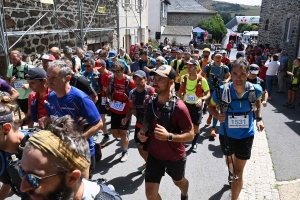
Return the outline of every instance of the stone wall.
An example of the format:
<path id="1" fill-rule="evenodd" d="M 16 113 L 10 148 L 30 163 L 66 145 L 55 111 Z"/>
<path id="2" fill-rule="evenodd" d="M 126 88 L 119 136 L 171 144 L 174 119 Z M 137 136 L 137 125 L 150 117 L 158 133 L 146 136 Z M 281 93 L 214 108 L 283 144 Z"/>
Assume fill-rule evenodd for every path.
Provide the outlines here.
<path id="1" fill-rule="evenodd" d="M 40 0 L 4 0 L 4 7 L 11 7 L 4 10 L 4 15 L 8 32 L 13 31 L 25 31 L 46 13 L 46 9 L 50 11 L 47 15 L 38 22 L 30 31 L 44 30 L 65 29 L 63 30 L 74 29 L 80 29 L 78 7 L 77 0 L 69 0 L 63 4 L 64 0 L 56 0 L 57 8 L 61 6 L 57 13 L 53 15 L 53 5 L 40 3 Z M 61 49 L 66 46 L 75 47 L 80 45 L 80 38 L 79 40 L 80 30 L 75 30 L 74 32 L 53 34 L 31 35 L 25 35 L 12 49 L 20 50 L 24 55 L 24 57 L 37 54 L 45 54 L 52 46 L 59 46 L 58 39 L 59 37 Z M 100 15 L 96 10 L 96 14 L 92 17 L 95 7 L 96 2 L 93 0 L 82 0 L 83 4 L 83 14 L 84 22 L 83 24 L 84 28 L 88 26 L 91 20 L 90 28 L 116 28 L 117 15 L 116 12 L 116 0 L 101 0 L 99 6 L 105 7 L 105 12 L 107 13 Z M 97 32 L 91 32 L 86 34 L 85 41 L 96 41 L 97 40 L 90 40 L 94 38 L 105 37 L 108 43 L 115 45 L 117 44 L 115 35 L 116 31 L 101 31 Z M 18 40 L 20 36 L 9 36 L 9 47 Z M 56 18 L 53 16 L 56 15 L 58 22 L 58 29 L 56 26 Z M 22 8 L 17 10 L 12 8 Z M 89 45 L 86 42 L 85 45 Z"/>
<path id="2" fill-rule="evenodd" d="M 273 0 L 262 0 L 260 19 L 259 37 L 259 41 L 263 43 L 269 43 L 271 47 L 275 47 L 277 45 L 284 50 L 286 50 L 290 59 L 294 59 L 298 54 L 299 44 L 299 21 L 300 5 L 300 1 L 296 0 L 284 1 L 278 1 L 274 2 Z M 289 18 L 291 22 L 290 25 L 290 30 L 288 33 L 288 24 Z"/>
<path id="3" fill-rule="evenodd" d="M 167 24 L 169 26 L 191 26 L 196 27 L 199 25 L 201 21 L 206 19 L 215 15 L 215 13 L 177 13 L 170 13 L 170 12 L 168 13 Z"/>

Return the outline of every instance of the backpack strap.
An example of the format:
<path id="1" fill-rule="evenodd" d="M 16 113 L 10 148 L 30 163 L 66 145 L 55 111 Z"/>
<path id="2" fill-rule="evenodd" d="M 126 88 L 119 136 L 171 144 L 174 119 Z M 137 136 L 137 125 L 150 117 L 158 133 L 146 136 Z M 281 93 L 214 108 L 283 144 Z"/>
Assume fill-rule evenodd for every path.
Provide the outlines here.
<path id="1" fill-rule="evenodd" d="M 184 60 L 182 60 L 178 68 L 179 72 L 183 69 L 184 65 Z"/>
<path id="2" fill-rule="evenodd" d="M 143 60 L 140 59 L 138 62 L 139 62 L 139 69 L 142 70 L 143 70 L 142 64 L 143 66 Z"/>
<path id="3" fill-rule="evenodd" d="M 255 111 L 256 109 L 256 105 L 255 103 L 257 99 L 256 95 L 256 91 L 254 85 L 255 84 L 253 84 L 249 82 L 248 81 L 249 86 L 248 93 L 248 100 L 249 102 L 251 107 L 251 111 Z"/>
<path id="4" fill-rule="evenodd" d="M 96 183 L 98 184 L 100 188 L 100 192 L 96 195 L 94 199 L 97 200 L 109 199 L 110 200 L 120 200 L 122 199 L 120 195 L 114 190 L 113 190 L 108 186 L 106 184 L 102 183 L 98 182 L 100 183 Z"/>
<path id="5" fill-rule="evenodd" d="M 222 113 L 226 113 L 228 109 L 230 104 L 232 101 L 230 89 L 230 85 L 229 84 L 231 83 L 227 83 L 223 85 L 225 86 L 224 87 L 222 93 L 221 99 L 218 100 L 222 102 L 220 102 L 218 103 L 220 104 L 222 103 L 223 107 L 222 105 L 220 109 L 222 109 Z"/>
<path id="6" fill-rule="evenodd" d="M 127 96 L 128 96 L 131 90 L 130 85 L 130 79 L 132 78 L 126 75 L 125 87 Z"/>

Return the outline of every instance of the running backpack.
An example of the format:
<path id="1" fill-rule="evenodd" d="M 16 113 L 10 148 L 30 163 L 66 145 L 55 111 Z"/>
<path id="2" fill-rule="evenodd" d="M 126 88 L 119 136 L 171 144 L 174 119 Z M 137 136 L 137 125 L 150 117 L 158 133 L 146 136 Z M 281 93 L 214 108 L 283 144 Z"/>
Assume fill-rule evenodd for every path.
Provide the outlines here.
<path id="1" fill-rule="evenodd" d="M 245 100 L 249 102 L 249 106 L 250 108 L 248 112 L 241 114 L 247 114 L 252 111 L 254 111 L 256 110 L 256 106 L 255 103 L 257 99 L 256 95 L 256 91 L 253 84 L 249 82 L 246 82 L 249 84 L 248 95 L 247 99 L 244 98 L 240 99 L 232 99 L 230 89 L 230 83 L 224 84 L 224 88 L 222 93 L 221 96 L 221 100 L 223 104 L 222 113 L 226 113 L 228 110 L 232 101 L 238 101 Z M 234 112 L 235 114 L 239 112 Z"/>
<path id="2" fill-rule="evenodd" d="M 147 64 L 146 65 L 149 69 L 153 69 L 154 67 L 152 63 L 152 59 L 150 58 L 147 59 Z M 142 66 L 144 62 L 141 58 L 139 61 L 139 69 L 142 70 L 143 70 L 143 66 Z"/>
<path id="3" fill-rule="evenodd" d="M 19 78 L 21 79 L 25 79 L 26 75 L 28 74 L 29 68 L 28 64 L 25 64 L 24 69 L 23 71 L 19 71 L 16 67 L 13 66 L 12 77 L 15 76 L 17 80 Z M 19 72 L 23 73 L 23 77 L 19 77 L 18 75 Z"/>
<path id="4" fill-rule="evenodd" d="M 110 99 L 112 99 L 114 90 L 114 78 L 113 74 L 110 78 L 110 81 L 108 94 Z M 128 97 L 131 90 L 130 85 L 130 79 L 131 79 L 130 77 L 126 75 L 125 85 L 125 89 L 127 97 Z"/>
<path id="5" fill-rule="evenodd" d="M 197 75 L 197 85 L 195 86 L 196 88 L 196 96 L 199 98 L 203 96 L 202 81 L 202 77 L 199 73 L 199 75 Z M 185 74 L 181 84 L 180 89 L 181 93 L 186 94 L 186 89 L 187 79 L 189 75 L 187 73 L 186 76 Z"/>
<path id="6" fill-rule="evenodd" d="M 207 73 L 207 77 L 209 77 L 210 73 L 211 75 L 212 67 L 212 63 L 211 61 L 208 65 Z M 226 73 L 226 66 L 221 64 L 220 68 L 221 67 L 223 71 L 223 79 Z"/>

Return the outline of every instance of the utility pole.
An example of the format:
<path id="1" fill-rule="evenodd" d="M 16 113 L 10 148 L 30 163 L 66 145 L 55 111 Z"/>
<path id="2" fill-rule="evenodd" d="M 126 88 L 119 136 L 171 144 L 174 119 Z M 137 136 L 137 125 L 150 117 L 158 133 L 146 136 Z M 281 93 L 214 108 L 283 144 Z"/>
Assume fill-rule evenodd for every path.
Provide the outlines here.
<path id="1" fill-rule="evenodd" d="M 82 5 L 82 0 L 78 0 L 78 4 L 79 16 L 80 34 L 81 40 L 80 45 L 83 50 L 84 43 L 84 39 L 83 36 L 84 38 L 83 29 L 83 20 Z"/>

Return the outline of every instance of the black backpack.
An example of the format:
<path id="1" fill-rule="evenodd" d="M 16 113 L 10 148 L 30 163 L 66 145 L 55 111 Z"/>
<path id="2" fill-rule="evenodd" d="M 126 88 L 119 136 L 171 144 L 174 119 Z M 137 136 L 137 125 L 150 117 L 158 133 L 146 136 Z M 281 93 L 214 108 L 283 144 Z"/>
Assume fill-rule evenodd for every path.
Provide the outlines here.
<path id="1" fill-rule="evenodd" d="M 26 75 L 28 74 L 29 68 L 28 64 L 25 64 L 24 69 L 23 71 L 19 71 L 17 68 L 13 66 L 12 77 L 15 76 L 17 80 L 19 77 L 21 79 L 25 79 Z M 23 77 L 18 76 L 18 74 L 19 72 L 23 73 Z"/>

